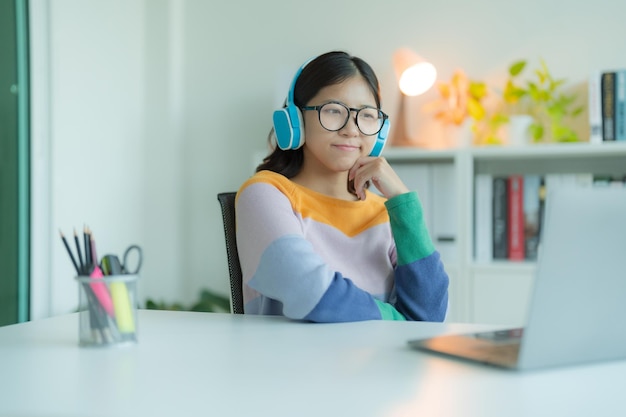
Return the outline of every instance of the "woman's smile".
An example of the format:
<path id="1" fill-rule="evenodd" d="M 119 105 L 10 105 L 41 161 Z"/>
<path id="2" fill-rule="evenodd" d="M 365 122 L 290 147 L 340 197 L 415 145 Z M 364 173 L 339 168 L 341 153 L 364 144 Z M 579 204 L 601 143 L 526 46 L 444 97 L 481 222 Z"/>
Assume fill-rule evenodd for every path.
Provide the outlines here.
<path id="1" fill-rule="evenodd" d="M 347 152 L 356 152 L 360 151 L 360 146 L 356 145 L 348 144 L 333 144 L 335 145 L 331 145 L 339 150 Z"/>

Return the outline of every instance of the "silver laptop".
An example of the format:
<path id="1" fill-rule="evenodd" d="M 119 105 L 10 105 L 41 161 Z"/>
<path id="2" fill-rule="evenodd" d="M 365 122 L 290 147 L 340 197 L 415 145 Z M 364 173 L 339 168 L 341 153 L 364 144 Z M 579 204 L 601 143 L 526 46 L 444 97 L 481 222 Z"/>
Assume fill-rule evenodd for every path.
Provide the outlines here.
<path id="1" fill-rule="evenodd" d="M 546 199 L 544 224 L 539 251 L 533 294 L 525 327 L 491 332 L 460 335 L 447 335 L 426 339 L 409 341 L 409 345 L 419 349 L 504 367 L 523 370 L 610 360 L 626 359 L 626 242 L 626 187 L 591 187 L 581 188 L 571 187 L 551 190 Z"/>

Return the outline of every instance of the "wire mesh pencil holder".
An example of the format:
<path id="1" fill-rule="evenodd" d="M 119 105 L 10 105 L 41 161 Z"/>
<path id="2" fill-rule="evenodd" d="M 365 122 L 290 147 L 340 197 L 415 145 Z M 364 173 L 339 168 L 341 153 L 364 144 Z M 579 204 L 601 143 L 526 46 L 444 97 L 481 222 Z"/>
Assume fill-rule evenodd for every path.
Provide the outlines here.
<path id="1" fill-rule="evenodd" d="M 86 276 L 80 276 L 76 277 L 79 287 L 79 346 L 108 346 L 133 344 L 137 342 L 137 282 L 139 275 L 110 275 L 97 278 Z"/>

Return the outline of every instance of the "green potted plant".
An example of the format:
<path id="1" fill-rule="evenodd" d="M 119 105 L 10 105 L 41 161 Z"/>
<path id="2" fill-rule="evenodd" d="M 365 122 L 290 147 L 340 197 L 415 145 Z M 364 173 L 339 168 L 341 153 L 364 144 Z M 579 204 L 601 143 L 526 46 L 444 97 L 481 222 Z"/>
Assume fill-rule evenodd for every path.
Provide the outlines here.
<path id="1" fill-rule="evenodd" d="M 513 63 L 508 70 L 508 76 L 502 96 L 506 108 L 505 112 L 509 114 L 527 114 L 533 118 L 529 128 L 531 137 L 534 142 L 575 142 L 580 140 L 577 134 L 567 123 L 568 119 L 579 116 L 583 110 L 583 105 L 576 105 L 578 98 L 575 93 L 568 94 L 564 91 L 565 79 L 557 79 L 553 77 L 544 60 L 540 60 L 540 66 L 533 71 L 534 77 L 523 81 L 519 78 L 527 66 L 527 60 L 520 60 Z"/>
<path id="2" fill-rule="evenodd" d="M 200 292 L 200 299 L 190 306 L 186 306 L 178 302 L 168 303 L 161 301 L 155 301 L 149 298 L 146 302 L 145 308 L 153 310 L 187 311 L 204 312 L 230 312 L 230 299 L 207 289 L 202 289 Z"/>
<path id="3" fill-rule="evenodd" d="M 503 90 L 498 92 L 492 91 L 485 82 L 472 80 L 460 69 L 456 70 L 449 82 L 442 81 L 437 84 L 439 95 L 438 99 L 427 105 L 427 109 L 434 113 L 434 117 L 445 125 L 462 125 L 466 119 L 471 121 L 470 126 L 474 145 L 496 145 L 505 143 L 505 127 L 509 127 L 509 133 L 520 116 L 530 117 L 529 126 L 529 135 L 533 142 L 572 142 L 579 141 L 578 134 L 566 123 L 573 118 L 579 116 L 583 110 L 583 105 L 576 105 L 578 95 L 564 93 L 565 79 L 555 79 L 542 59 L 539 67 L 533 71 L 534 77 L 523 81 L 521 76 L 527 66 L 527 60 L 520 60 L 513 63 L 508 69 L 508 76 Z M 491 99 L 491 106 L 486 105 L 487 99 Z M 510 143 L 512 138 L 507 138 Z"/>

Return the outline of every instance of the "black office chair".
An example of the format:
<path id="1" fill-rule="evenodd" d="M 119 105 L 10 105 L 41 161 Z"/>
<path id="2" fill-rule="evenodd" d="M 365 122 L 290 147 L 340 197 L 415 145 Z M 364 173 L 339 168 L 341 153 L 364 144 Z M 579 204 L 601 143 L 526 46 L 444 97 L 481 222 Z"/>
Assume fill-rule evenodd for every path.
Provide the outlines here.
<path id="1" fill-rule="evenodd" d="M 234 314 L 244 314 L 242 284 L 242 274 L 237 247 L 235 228 L 235 200 L 236 192 L 225 192 L 217 194 L 217 198 L 220 204 L 222 213 L 229 273 L 230 279 L 231 299 L 231 312 Z"/>

